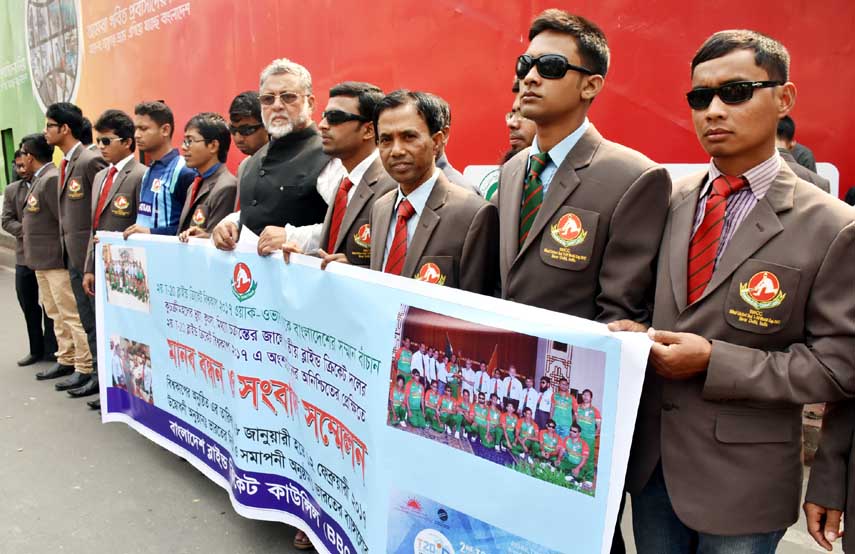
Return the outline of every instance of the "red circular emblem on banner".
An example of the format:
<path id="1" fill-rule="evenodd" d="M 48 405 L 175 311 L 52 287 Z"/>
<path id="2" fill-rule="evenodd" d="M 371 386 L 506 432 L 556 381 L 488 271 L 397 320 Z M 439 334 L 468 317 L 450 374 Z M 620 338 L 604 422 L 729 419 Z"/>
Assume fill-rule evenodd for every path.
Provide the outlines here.
<path id="1" fill-rule="evenodd" d="M 768 302 L 774 299 L 778 294 L 780 290 L 780 284 L 778 279 L 775 274 L 767 271 L 763 271 L 754 274 L 748 282 L 748 293 L 754 299 L 759 302 Z"/>
<path id="2" fill-rule="evenodd" d="M 233 289 L 239 294 L 244 294 L 248 292 L 252 285 L 252 275 L 250 269 L 245 263 L 241 262 L 235 265 L 233 275 Z"/>
<path id="3" fill-rule="evenodd" d="M 569 241 L 576 239 L 583 230 L 582 223 L 579 217 L 573 213 L 567 213 L 560 218 L 557 224 L 557 232 L 562 239 Z"/>

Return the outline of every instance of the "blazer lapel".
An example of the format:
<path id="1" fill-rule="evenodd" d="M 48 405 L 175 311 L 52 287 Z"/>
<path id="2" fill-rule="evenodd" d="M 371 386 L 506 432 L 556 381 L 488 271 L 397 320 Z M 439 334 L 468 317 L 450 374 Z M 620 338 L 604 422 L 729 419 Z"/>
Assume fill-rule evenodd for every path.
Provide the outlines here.
<path id="1" fill-rule="evenodd" d="M 424 210 L 420 216 L 418 224 L 412 240 L 408 247 L 402 273 L 403 277 L 412 277 L 416 271 L 416 265 L 422 256 L 434 230 L 440 221 L 440 216 L 437 212 L 445 203 L 450 185 L 443 173 L 440 172 L 435 185 L 425 204 Z"/>
<path id="2" fill-rule="evenodd" d="M 73 172 L 77 161 L 82 151 L 85 147 L 81 142 L 72 155 L 67 164 L 64 177 L 65 177 L 64 183 L 61 183 L 60 189 L 63 190 L 70 179 L 70 176 Z"/>
<path id="3" fill-rule="evenodd" d="M 581 181 L 576 171 L 589 165 L 603 138 L 592 124 L 586 131 L 568 154 L 550 182 L 547 193 L 539 210 L 536 215 L 529 233 L 519 252 L 517 258 L 532 244 L 546 225 L 578 186 Z"/>
<path id="4" fill-rule="evenodd" d="M 526 154 L 519 154 L 506 163 L 502 168 L 501 184 L 498 192 L 500 212 L 500 238 L 502 266 L 502 273 L 505 274 L 509 271 L 513 261 L 516 257 L 519 249 L 518 244 L 520 209 L 524 184 L 524 174 L 530 149 L 528 148 L 522 151 Z"/>
<path id="5" fill-rule="evenodd" d="M 692 180 L 697 183 L 682 194 L 682 198 L 671 208 L 671 214 L 669 236 L 669 270 L 672 288 L 678 311 L 682 312 L 687 306 L 687 277 L 688 251 L 700 189 L 705 181 L 706 172 L 705 171 Z"/>
<path id="6" fill-rule="evenodd" d="M 382 164 L 378 157 L 369 167 L 358 184 L 353 196 L 347 206 L 337 238 L 334 247 L 337 252 L 342 243 L 346 238 L 346 233 L 341 232 L 341 230 L 349 230 L 364 207 L 374 194 L 373 187 L 379 179 L 382 173 Z"/>
<path id="7" fill-rule="evenodd" d="M 390 198 L 388 202 L 377 202 L 374 206 L 374 214 L 372 214 L 372 222 L 376 221 L 376 225 L 372 225 L 371 234 L 371 267 L 383 272 L 383 259 L 385 254 L 386 242 L 391 222 L 392 215 L 398 188 L 389 193 Z M 386 199 L 386 194 L 381 198 Z"/>
<path id="8" fill-rule="evenodd" d="M 767 193 L 758 202 L 741 223 L 724 251 L 709 283 L 699 301 L 701 301 L 723 283 L 742 264 L 770 240 L 784 229 L 777 214 L 792 208 L 796 176 L 786 164 L 782 163 L 778 175 Z"/>

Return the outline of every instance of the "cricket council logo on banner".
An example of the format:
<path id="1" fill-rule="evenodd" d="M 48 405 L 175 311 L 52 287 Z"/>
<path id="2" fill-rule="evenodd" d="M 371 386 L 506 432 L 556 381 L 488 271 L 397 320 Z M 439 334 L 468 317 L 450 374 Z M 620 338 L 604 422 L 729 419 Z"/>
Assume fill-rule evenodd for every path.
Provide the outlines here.
<path id="1" fill-rule="evenodd" d="M 740 283 L 740 296 L 743 300 L 754 308 L 760 310 L 773 308 L 779 306 L 787 295 L 781 290 L 780 283 L 776 275 L 768 271 L 762 271 L 754 274 L 747 283 Z"/>
<path id="2" fill-rule="evenodd" d="M 557 223 L 551 226 L 551 234 L 555 241 L 565 247 L 569 247 L 574 246 L 583 242 L 587 236 L 587 232 L 583 227 L 581 220 L 576 214 L 570 212 L 561 217 Z"/>
<path id="3" fill-rule="evenodd" d="M 255 295 L 257 287 L 257 282 L 253 280 L 251 271 L 247 264 L 240 262 L 235 265 L 233 272 L 233 278 L 231 282 L 232 291 L 235 297 L 241 302 L 245 301 Z"/>

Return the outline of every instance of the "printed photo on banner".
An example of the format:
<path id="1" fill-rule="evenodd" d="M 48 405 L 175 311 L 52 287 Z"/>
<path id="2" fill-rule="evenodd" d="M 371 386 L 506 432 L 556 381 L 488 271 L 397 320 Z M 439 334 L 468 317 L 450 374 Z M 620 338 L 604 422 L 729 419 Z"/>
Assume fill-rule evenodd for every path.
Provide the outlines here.
<path id="1" fill-rule="evenodd" d="M 509 468 L 537 479 L 593 496 L 596 489 L 600 431 L 602 422 L 598 406 L 604 390 L 605 353 L 544 338 L 491 327 L 408 306 L 401 306 L 390 373 L 391 381 L 388 404 L 388 425 Z"/>
<path id="2" fill-rule="evenodd" d="M 112 386 L 122 389 L 150 404 L 155 403 L 152 388 L 152 367 L 150 345 L 134 341 L 114 334 L 110 339 L 109 346 L 110 351 L 109 358 L 111 366 Z"/>
<path id="3" fill-rule="evenodd" d="M 147 269 L 145 249 L 134 247 L 121 247 L 114 245 L 104 245 L 102 252 L 104 262 L 107 300 L 110 304 L 147 313 L 150 313 L 150 288 Z"/>

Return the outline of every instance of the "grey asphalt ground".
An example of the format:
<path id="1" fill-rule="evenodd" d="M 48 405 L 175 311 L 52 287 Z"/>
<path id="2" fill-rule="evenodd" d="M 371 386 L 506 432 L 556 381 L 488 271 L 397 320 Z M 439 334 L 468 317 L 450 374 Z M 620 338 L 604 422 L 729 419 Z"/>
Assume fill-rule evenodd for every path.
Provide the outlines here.
<path id="1" fill-rule="evenodd" d="M 99 414 L 89 410 L 84 399 L 73 399 L 53 389 L 54 381 L 36 381 L 33 375 L 47 364 L 19 368 L 14 362 L 27 352 L 24 323 L 14 294 L 14 276 L 9 267 L 9 251 L 0 250 L 0 310 L 2 325 L 0 336 L 0 519 L 0 554 L 35 554 L 225 553 L 257 554 L 298 552 L 291 547 L 294 530 L 282 524 L 256 521 L 243 518 L 233 511 L 227 493 L 178 457 L 158 447 L 122 423 L 101 424 Z M 805 532 L 803 521 L 791 528 L 777 552 L 784 554 L 822 552 Z M 633 554 L 629 513 L 622 524 Z"/>

